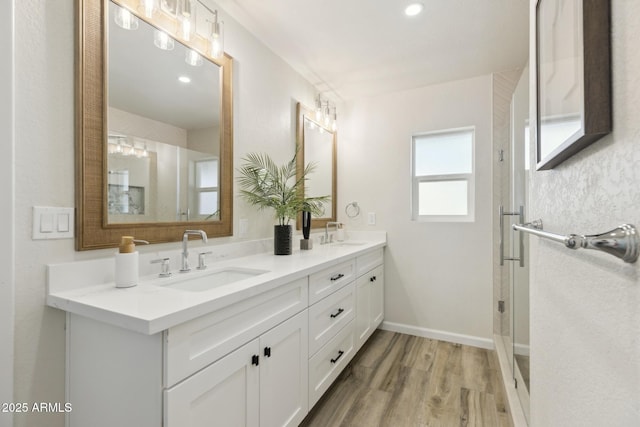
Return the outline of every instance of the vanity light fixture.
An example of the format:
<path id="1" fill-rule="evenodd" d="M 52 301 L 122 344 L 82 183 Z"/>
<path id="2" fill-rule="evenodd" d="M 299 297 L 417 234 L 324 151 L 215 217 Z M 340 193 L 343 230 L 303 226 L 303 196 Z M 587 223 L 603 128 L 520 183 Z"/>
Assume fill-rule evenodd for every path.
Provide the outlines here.
<path id="1" fill-rule="evenodd" d="M 323 132 L 323 127 L 335 131 L 337 130 L 337 107 L 334 105 L 332 105 L 329 100 L 323 101 L 320 94 L 315 98 L 315 121 L 323 125 L 319 127 L 320 132 Z"/>
<path id="2" fill-rule="evenodd" d="M 141 0 L 141 5 L 144 11 L 144 14 L 146 18 L 152 18 L 153 15 L 156 9 L 156 1 L 154 0 Z"/>
<path id="3" fill-rule="evenodd" d="M 188 49 L 186 52 L 185 57 L 185 62 L 190 65 L 193 66 L 200 66 L 203 64 L 203 60 L 201 55 L 199 53 L 192 49 Z"/>
<path id="4" fill-rule="evenodd" d="M 169 51 L 174 49 L 174 40 L 168 34 L 163 31 L 159 30 L 154 30 L 154 45 L 159 48 L 163 50 L 169 50 Z"/>
<path id="5" fill-rule="evenodd" d="M 334 133 L 337 129 L 337 109 L 334 105 L 333 114 L 332 126 L 332 130 Z"/>
<path id="6" fill-rule="evenodd" d="M 404 11 L 407 16 L 415 16 L 419 14 L 423 11 L 424 7 L 425 6 L 421 3 L 412 3 L 407 6 Z"/>
<path id="7" fill-rule="evenodd" d="M 327 100 L 326 107 L 324 113 L 324 123 L 325 127 L 329 127 L 331 119 L 331 116 L 329 103 Z"/>
<path id="8" fill-rule="evenodd" d="M 115 23 L 120 27 L 126 30 L 135 30 L 139 27 L 139 22 L 138 18 L 134 15 L 127 9 L 118 6 L 114 19 Z"/>
<path id="9" fill-rule="evenodd" d="M 322 101 L 320 95 L 318 95 L 315 101 L 315 117 L 316 121 L 320 122 L 322 118 L 323 111 L 322 110 Z"/>
<path id="10" fill-rule="evenodd" d="M 180 23 L 181 33 L 182 37 L 185 41 L 189 41 L 194 30 L 195 24 L 195 9 L 192 4 L 192 0 L 182 0 L 178 3 L 177 10 L 177 17 Z"/>
<path id="11" fill-rule="evenodd" d="M 224 44 L 223 21 L 219 21 L 218 16 L 218 10 L 212 11 L 207 8 L 214 16 L 213 21 L 209 21 L 211 25 L 210 41 L 211 45 L 210 50 L 210 55 L 215 59 L 221 59 L 224 54 Z"/>

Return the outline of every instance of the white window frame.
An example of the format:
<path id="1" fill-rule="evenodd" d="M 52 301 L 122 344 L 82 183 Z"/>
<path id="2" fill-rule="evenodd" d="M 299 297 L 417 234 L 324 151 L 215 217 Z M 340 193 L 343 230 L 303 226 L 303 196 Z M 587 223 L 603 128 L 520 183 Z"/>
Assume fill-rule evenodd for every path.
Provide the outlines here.
<path id="1" fill-rule="evenodd" d="M 220 179 L 220 162 L 218 158 L 214 157 L 215 158 L 202 159 L 194 161 L 194 183 L 196 183 L 195 187 L 196 201 L 196 211 L 198 216 L 205 216 L 208 214 L 201 214 L 200 199 L 200 193 L 207 193 L 216 192 L 218 196 L 218 210 L 215 212 L 220 212 L 220 201 L 219 186 L 211 187 L 198 187 L 197 182 L 197 163 L 213 162 L 213 161 L 217 162 L 218 172 L 218 184 Z"/>
<path id="2" fill-rule="evenodd" d="M 475 141 L 476 137 L 475 132 L 475 126 L 465 127 L 427 132 L 412 135 L 411 142 L 411 202 L 412 220 L 422 222 L 475 222 L 475 216 Z M 466 133 L 471 132 L 471 154 L 472 158 L 471 173 L 459 174 L 425 175 L 421 176 L 416 176 L 415 160 L 416 160 L 416 139 L 421 137 L 442 134 Z M 437 182 L 440 181 L 467 181 L 467 215 L 419 215 L 419 187 L 421 182 Z"/>

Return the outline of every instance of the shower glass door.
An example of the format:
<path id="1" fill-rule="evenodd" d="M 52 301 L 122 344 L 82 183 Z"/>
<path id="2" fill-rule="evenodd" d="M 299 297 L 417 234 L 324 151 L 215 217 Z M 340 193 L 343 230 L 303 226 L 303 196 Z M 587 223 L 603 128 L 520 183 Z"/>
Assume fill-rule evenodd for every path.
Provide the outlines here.
<path id="1" fill-rule="evenodd" d="M 522 212 L 523 215 L 513 215 L 505 217 L 505 235 L 509 235 L 509 257 L 515 260 L 504 264 L 508 271 L 508 275 L 510 294 L 511 320 L 510 335 L 512 346 L 512 371 L 515 384 L 525 416 L 529 421 L 529 256 L 528 234 L 512 230 L 511 225 L 520 221 L 527 221 L 528 192 L 529 184 L 529 75 L 528 68 L 525 68 L 515 89 L 511 104 L 511 142 L 509 208 L 511 212 Z"/>

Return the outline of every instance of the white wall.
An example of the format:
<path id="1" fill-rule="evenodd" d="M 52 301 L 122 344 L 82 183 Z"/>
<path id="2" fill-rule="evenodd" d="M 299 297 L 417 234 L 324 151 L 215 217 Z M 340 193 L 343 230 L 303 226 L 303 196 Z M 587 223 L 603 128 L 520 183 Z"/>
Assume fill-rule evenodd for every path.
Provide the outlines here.
<path id="1" fill-rule="evenodd" d="M 640 264 L 629 265 L 609 255 L 584 251 L 568 251 L 557 243 L 531 238 L 531 414 L 533 427 L 562 426 L 568 427 L 613 426 L 637 426 L 640 419 Z M 624 222 L 640 225 L 640 78 L 640 52 L 637 41 L 640 36 L 640 1 L 612 1 L 612 44 L 613 132 L 550 171 L 532 173 L 531 218 L 543 218 L 545 229 L 562 233 L 597 233 L 606 231 Z M 531 73 L 531 117 L 535 117 L 535 79 Z M 535 28 L 534 13 L 536 0 L 531 0 L 531 29 Z M 535 70 L 535 57 L 530 56 L 531 70 Z M 532 32 L 531 53 L 535 52 L 534 36 Z"/>
<path id="2" fill-rule="evenodd" d="M 23 0 L 16 3 L 16 216 L 12 224 L 16 234 L 15 263 L 16 276 L 15 297 L 16 324 L 15 331 L 15 402 L 64 402 L 64 363 L 65 357 L 64 312 L 45 306 L 45 264 L 112 255 L 112 250 L 75 253 L 73 240 L 31 241 L 31 210 L 33 205 L 54 206 L 74 206 L 74 1 Z M 221 11 L 225 26 L 226 51 L 234 57 L 234 170 L 240 163 L 240 157 L 251 151 L 268 151 L 278 163 L 290 159 L 295 149 L 295 107 L 297 100 L 312 106 L 315 92 L 312 86 Z M 257 213 L 236 198 L 234 209 L 235 228 L 240 217 L 249 219 L 249 238 L 265 238 L 271 236 L 273 221 L 268 215 Z M 55 414 L 16 415 L 16 427 L 63 426 L 63 415 Z M 2 3 L 2 34 L 6 34 L 6 3 Z M 158 244 L 154 246 L 140 251 L 158 251 Z M 216 239 L 216 243 L 233 239 Z M 0 90 L 6 90 L 2 79 Z"/>
<path id="3" fill-rule="evenodd" d="M 14 100 L 13 92 L 14 69 L 14 9 L 13 0 L 0 3 L 0 143 L 3 148 L 0 158 L 0 181 L 3 187 L 3 207 L 0 211 L 0 344 L 0 402 L 13 402 L 13 369 L 14 335 L 14 236 L 13 228 L 14 210 Z M 0 427 L 8 427 L 12 425 L 12 415 L 7 413 L 0 413 Z"/>
<path id="4" fill-rule="evenodd" d="M 437 331 L 443 331 L 446 339 L 460 340 L 455 334 L 471 337 L 472 344 L 492 347 L 492 167 L 491 118 L 492 96 L 492 78 L 488 75 L 475 78 L 349 102 L 340 116 L 341 120 L 338 136 L 338 219 L 346 224 L 346 229 L 379 229 L 388 231 L 388 244 L 385 263 L 385 321 L 408 326 L 412 333 L 437 336 Z M 417 132 L 476 126 L 476 200 L 475 223 L 450 223 L 416 222 L 411 220 L 410 195 L 411 136 Z M 362 208 L 361 216 L 353 221 L 344 214 L 345 205 L 356 200 Z M 375 228 L 367 225 L 367 212 L 376 212 L 377 222 Z"/>

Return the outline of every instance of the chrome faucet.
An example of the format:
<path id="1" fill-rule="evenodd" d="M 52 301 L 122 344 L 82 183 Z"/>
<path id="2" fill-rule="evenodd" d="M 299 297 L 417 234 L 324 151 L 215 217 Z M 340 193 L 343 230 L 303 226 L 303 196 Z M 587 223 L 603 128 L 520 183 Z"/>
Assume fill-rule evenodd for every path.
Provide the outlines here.
<path id="1" fill-rule="evenodd" d="M 182 249 L 181 266 L 180 272 L 185 273 L 191 270 L 189 266 L 188 255 L 189 255 L 188 250 L 188 241 L 189 235 L 197 235 L 201 238 L 204 243 L 207 243 L 207 235 L 205 231 L 201 230 L 186 230 L 183 235 L 182 245 Z"/>
<path id="2" fill-rule="evenodd" d="M 325 232 L 324 241 L 320 244 L 326 244 L 330 243 L 329 235 L 328 232 L 329 226 L 333 225 L 336 226 L 336 232 L 338 228 L 338 226 L 342 223 L 336 222 L 327 222 L 325 226 Z"/>

